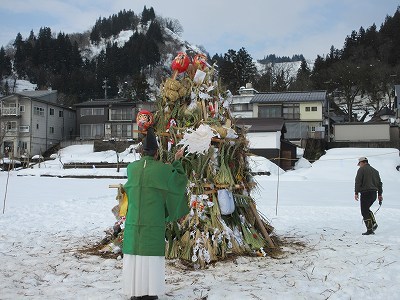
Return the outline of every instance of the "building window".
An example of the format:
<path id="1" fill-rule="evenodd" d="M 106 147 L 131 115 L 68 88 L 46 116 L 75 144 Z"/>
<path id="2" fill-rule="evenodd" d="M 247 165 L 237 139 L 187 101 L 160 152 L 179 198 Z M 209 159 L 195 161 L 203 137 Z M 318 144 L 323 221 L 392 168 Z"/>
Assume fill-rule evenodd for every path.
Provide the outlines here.
<path id="1" fill-rule="evenodd" d="M 104 108 L 93 108 L 93 112 L 92 115 L 104 115 Z"/>
<path id="2" fill-rule="evenodd" d="M 132 125 L 130 124 L 111 124 L 111 136 L 115 138 L 131 138 L 132 136 Z"/>
<path id="3" fill-rule="evenodd" d="M 283 118 L 286 119 L 300 119 L 300 109 L 299 104 L 284 104 L 283 107 Z"/>
<path id="4" fill-rule="evenodd" d="M 25 112 L 25 105 L 20 105 L 19 108 L 21 113 Z"/>
<path id="5" fill-rule="evenodd" d="M 28 125 L 23 125 L 19 126 L 19 132 L 29 132 L 30 126 Z"/>
<path id="6" fill-rule="evenodd" d="M 317 131 L 316 130 L 316 127 L 315 126 L 311 126 L 311 127 L 310 131 L 313 132 Z"/>
<path id="7" fill-rule="evenodd" d="M 258 107 L 258 117 L 263 118 L 281 118 L 282 116 L 282 107 L 279 105 L 263 105 Z"/>
<path id="8" fill-rule="evenodd" d="M 122 108 L 120 109 L 111 109 L 110 112 L 110 120 L 115 121 L 131 121 L 133 118 L 133 110 L 130 108 Z"/>
<path id="9" fill-rule="evenodd" d="M 305 111 L 308 112 L 312 111 L 311 110 L 311 108 L 309 107 L 305 107 Z"/>
<path id="10" fill-rule="evenodd" d="M 63 117 L 64 116 L 63 111 L 60 110 L 59 113 L 59 117 Z"/>
<path id="11" fill-rule="evenodd" d="M 36 129 L 39 129 L 39 124 L 36 124 Z"/>
<path id="12" fill-rule="evenodd" d="M 317 111 L 317 107 L 311 107 L 312 112 L 313 111 Z"/>
<path id="13" fill-rule="evenodd" d="M 80 111 L 81 116 L 99 115 L 104 115 L 104 108 L 81 108 Z"/>
<path id="14" fill-rule="evenodd" d="M 49 127 L 49 132 L 50 134 L 54 134 L 54 127 Z"/>
<path id="15" fill-rule="evenodd" d="M 49 115 L 54 115 L 55 110 L 53 109 L 55 108 L 50 108 L 49 111 Z"/>
<path id="16" fill-rule="evenodd" d="M 22 153 L 26 152 L 28 144 L 28 143 L 23 141 L 19 141 L 18 144 L 19 149 L 21 152 Z"/>
<path id="17" fill-rule="evenodd" d="M 90 108 L 81 108 L 80 111 L 80 115 L 83 116 L 91 115 L 92 113 L 92 109 Z"/>
<path id="18" fill-rule="evenodd" d="M 248 103 L 243 103 L 245 104 L 236 104 L 232 105 L 232 110 L 235 111 L 239 112 L 242 111 L 251 111 L 252 109 L 252 104 Z"/>
<path id="19" fill-rule="evenodd" d="M 84 139 L 88 139 L 103 138 L 104 136 L 104 125 L 102 124 L 81 124 L 80 127 L 80 137 Z"/>
<path id="20" fill-rule="evenodd" d="M 16 131 L 17 129 L 17 122 L 15 121 L 10 121 L 8 122 L 7 123 L 7 131 Z"/>
<path id="21" fill-rule="evenodd" d="M 1 109 L 1 115 L 5 116 L 6 115 L 11 115 L 16 116 L 17 114 L 17 110 L 16 103 L 3 103 Z"/>
<path id="22" fill-rule="evenodd" d="M 36 106 L 34 106 L 34 115 L 44 116 L 44 108 Z"/>

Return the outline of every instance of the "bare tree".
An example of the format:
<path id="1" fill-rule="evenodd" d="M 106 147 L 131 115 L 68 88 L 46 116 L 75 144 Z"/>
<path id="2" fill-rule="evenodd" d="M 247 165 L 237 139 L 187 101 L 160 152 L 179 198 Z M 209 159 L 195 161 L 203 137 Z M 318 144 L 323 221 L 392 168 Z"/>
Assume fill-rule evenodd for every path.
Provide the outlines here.
<path id="1" fill-rule="evenodd" d="M 357 96 L 362 96 L 361 92 L 362 90 L 362 76 L 363 74 L 361 68 L 357 65 L 353 63 L 347 62 L 338 62 L 333 65 L 331 69 L 332 81 L 336 86 L 336 98 L 340 104 L 344 105 L 348 116 L 348 121 L 357 121 L 353 113 L 355 106 L 359 104 Z"/>
<path id="2" fill-rule="evenodd" d="M 368 63 L 364 63 L 361 67 L 363 76 L 362 95 L 367 98 L 366 105 L 372 107 L 376 111 L 387 105 L 391 109 L 393 96 L 392 93 L 394 83 L 393 78 L 397 77 L 396 70 L 389 66 L 380 62 L 370 62 Z"/>
<path id="3" fill-rule="evenodd" d="M 165 18 L 161 24 L 163 25 L 170 30 L 176 34 L 180 36 L 183 32 L 184 31 L 182 26 L 179 21 L 180 20 L 169 18 Z"/>
<path id="4" fill-rule="evenodd" d="M 260 83 L 263 87 L 264 90 L 275 91 L 286 91 L 291 84 L 294 80 L 296 76 L 297 69 L 295 68 L 294 63 L 269 63 L 265 65 L 265 69 L 262 76 L 259 78 L 264 80 L 264 82 Z M 269 85 L 269 88 L 266 86 Z"/>

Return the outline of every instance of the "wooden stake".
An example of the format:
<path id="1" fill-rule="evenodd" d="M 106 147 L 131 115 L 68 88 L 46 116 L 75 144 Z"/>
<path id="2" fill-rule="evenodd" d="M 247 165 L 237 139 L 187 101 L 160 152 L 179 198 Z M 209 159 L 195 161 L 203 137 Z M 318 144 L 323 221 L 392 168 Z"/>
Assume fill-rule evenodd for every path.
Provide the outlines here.
<path id="1" fill-rule="evenodd" d="M 275 246 L 266 229 L 265 228 L 263 223 L 260 217 L 253 201 L 250 201 L 249 205 L 254 216 L 260 228 L 261 232 L 271 248 L 275 248 Z"/>

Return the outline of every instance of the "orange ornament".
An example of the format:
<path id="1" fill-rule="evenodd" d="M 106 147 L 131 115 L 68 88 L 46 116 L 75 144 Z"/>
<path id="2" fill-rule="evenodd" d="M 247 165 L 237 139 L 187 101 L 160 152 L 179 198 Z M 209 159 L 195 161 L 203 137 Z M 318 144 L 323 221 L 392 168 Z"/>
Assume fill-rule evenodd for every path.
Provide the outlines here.
<path id="1" fill-rule="evenodd" d="M 207 65 L 207 59 L 206 55 L 202 54 L 198 54 L 194 56 L 193 60 L 194 64 L 198 69 L 202 70 L 206 69 Z"/>

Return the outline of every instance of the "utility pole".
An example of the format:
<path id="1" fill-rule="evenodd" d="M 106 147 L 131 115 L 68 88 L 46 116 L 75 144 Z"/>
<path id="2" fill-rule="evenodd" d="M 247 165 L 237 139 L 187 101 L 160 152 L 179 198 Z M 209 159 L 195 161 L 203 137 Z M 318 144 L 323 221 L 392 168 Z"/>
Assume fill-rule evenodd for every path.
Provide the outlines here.
<path id="1" fill-rule="evenodd" d="M 104 90 L 104 99 L 107 99 L 107 89 L 111 87 L 109 86 L 107 86 L 107 81 L 108 81 L 106 77 L 103 81 L 104 85 L 102 87 Z"/>

